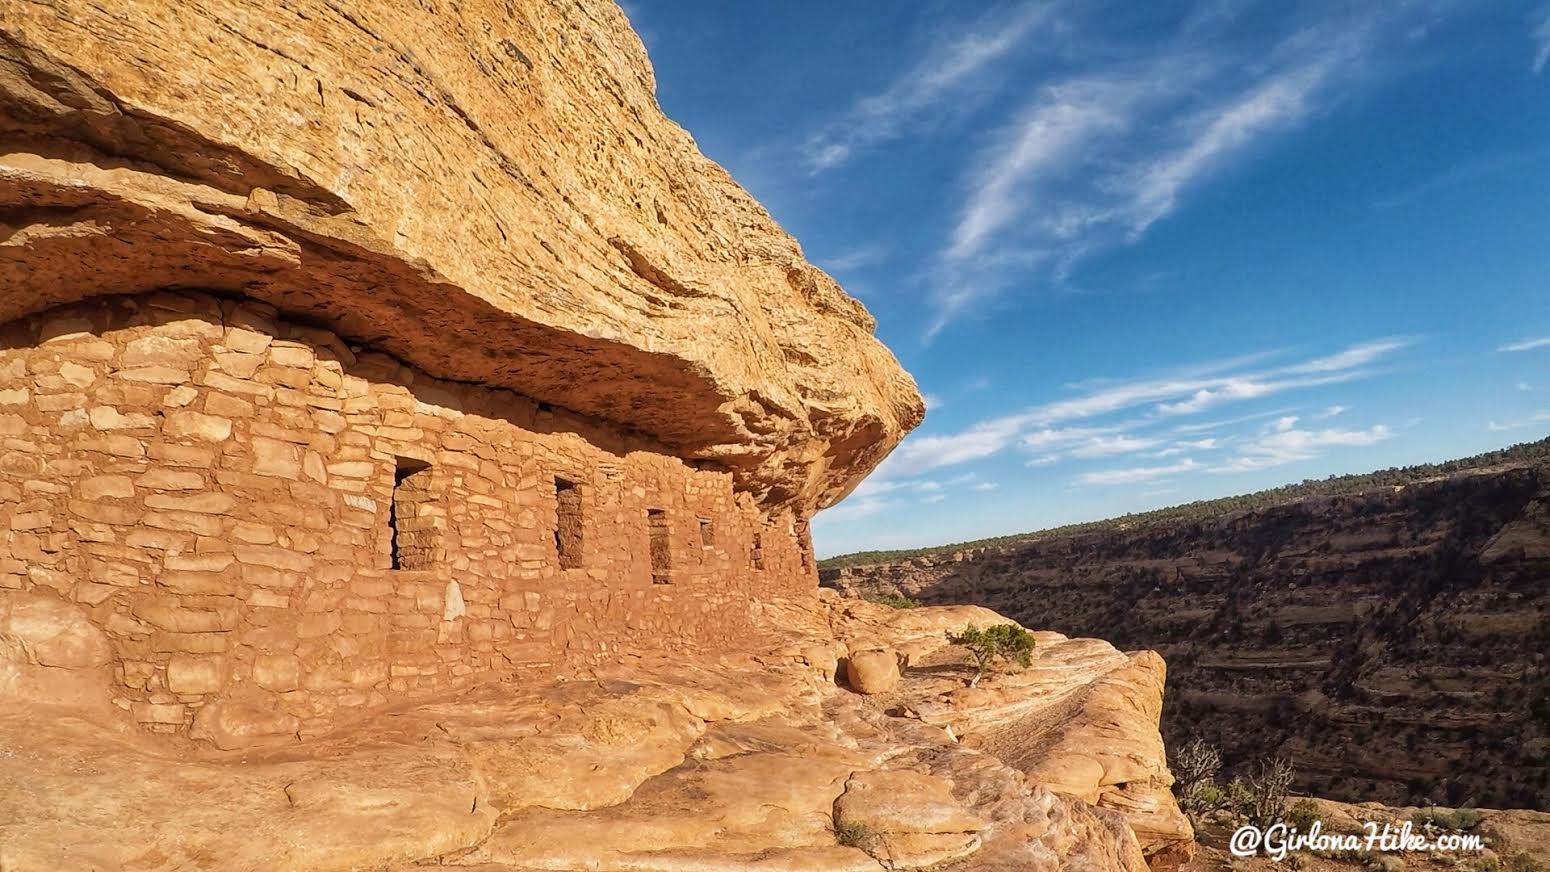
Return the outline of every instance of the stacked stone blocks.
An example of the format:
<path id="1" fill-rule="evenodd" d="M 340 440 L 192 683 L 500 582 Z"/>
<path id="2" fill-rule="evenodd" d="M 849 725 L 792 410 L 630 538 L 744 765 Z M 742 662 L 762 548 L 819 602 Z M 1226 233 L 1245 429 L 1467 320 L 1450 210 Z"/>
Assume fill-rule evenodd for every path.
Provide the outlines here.
<path id="1" fill-rule="evenodd" d="M 529 669 L 559 671 L 641 653 L 744 647 L 757 630 L 748 614 L 758 598 L 808 591 L 816 582 L 804 518 L 766 513 L 724 473 L 691 464 L 620 428 L 543 406 L 509 391 L 442 382 L 323 330 L 289 322 L 267 304 L 185 292 L 89 300 L 7 325 L 0 348 L 0 587 L 51 590 L 83 607 L 113 640 L 117 702 L 153 731 L 184 732 L 200 717 L 260 732 L 318 731 L 365 707 Z"/>

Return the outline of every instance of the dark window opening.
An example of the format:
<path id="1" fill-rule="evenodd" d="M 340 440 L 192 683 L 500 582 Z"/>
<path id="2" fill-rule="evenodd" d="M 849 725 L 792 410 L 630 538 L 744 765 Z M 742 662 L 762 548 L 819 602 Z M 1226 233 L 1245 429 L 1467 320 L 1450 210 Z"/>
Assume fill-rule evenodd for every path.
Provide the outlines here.
<path id="1" fill-rule="evenodd" d="M 812 542 L 808 523 L 804 520 L 798 522 L 794 528 L 797 536 L 801 561 L 801 567 L 804 572 L 812 571 Z"/>
<path id="2" fill-rule="evenodd" d="M 576 483 L 556 477 L 556 526 L 554 532 L 554 540 L 560 566 L 564 568 L 576 568 L 582 566 L 582 546 L 583 542 L 581 496 L 579 487 Z"/>
<path id="3" fill-rule="evenodd" d="M 710 519 L 698 518 L 700 539 L 703 547 L 708 548 L 715 546 L 715 537 L 713 523 Z"/>
<path id="4" fill-rule="evenodd" d="M 392 569 L 419 570 L 431 568 L 435 558 L 435 528 L 429 487 L 430 467 L 428 463 L 410 458 L 397 458 L 392 499 L 389 507 L 390 549 L 391 565 Z"/>
<path id="5" fill-rule="evenodd" d="M 670 583 L 669 573 L 671 568 L 670 553 L 670 532 L 665 511 L 658 509 L 650 509 L 647 514 L 652 582 L 658 584 Z"/>
<path id="6" fill-rule="evenodd" d="M 763 540 L 761 531 L 753 534 L 750 556 L 752 565 L 756 570 L 762 570 L 765 568 L 763 548 Z"/>

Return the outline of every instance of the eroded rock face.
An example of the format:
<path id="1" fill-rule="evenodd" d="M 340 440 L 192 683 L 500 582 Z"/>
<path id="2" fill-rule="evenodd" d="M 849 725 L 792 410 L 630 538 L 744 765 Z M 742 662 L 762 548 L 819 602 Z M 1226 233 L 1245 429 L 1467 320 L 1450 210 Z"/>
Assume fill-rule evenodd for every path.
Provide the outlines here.
<path id="1" fill-rule="evenodd" d="M 298 870 L 418 869 L 840 872 L 943 868 L 972 872 L 1086 870 L 1093 872 L 1144 872 L 1155 841 L 1132 811 L 1111 801 L 1108 775 L 1075 786 L 1044 777 L 1042 761 L 1090 753 L 1101 772 L 1138 781 L 1163 778 L 1155 722 L 1113 715 L 1114 685 L 1128 690 L 1143 710 L 1154 710 L 1157 687 L 1126 676 L 1134 661 L 1099 642 L 1042 634 L 1032 670 L 986 676 L 972 706 L 956 698 L 971 671 L 942 640 L 929 649 L 927 627 L 961 627 L 966 609 L 932 609 L 905 614 L 874 606 L 803 599 L 771 601 L 764 616 L 787 633 L 780 648 L 688 663 L 669 658 L 621 662 L 572 681 L 488 684 L 378 714 L 367 722 L 299 743 L 223 753 L 127 728 L 127 721 L 42 709 L 34 700 L 0 698 L 0 864 L 18 872 L 72 868 L 141 870 L 267 868 Z M 865 638 L 914 647 L 925 668 L 909 667 L 885 703 L 844 690 L 810 655 Z M 1022 731 L 1026 757 L 1011 761 L 999 740 Z"/>
<path id="2" fill-rule="evenodd" d="M 859 693 L 868 694 L 884 693 L 893 690 L 898 683 L 900 675 L 896 656 L 892 651 L 885 649 L 854 651 L 846 661 L 846 676 L 850 687 Z"/>
<path id="3" fill-rule="evenodd" d="M 1076 635 L 1099 635 L 1119 646 L 1158 650 L 1170 664 L 1162 733 L 1175 748 L 1197 737 L 1219 746 L 1229 768 L 1251 773 L 1261 759 L 1283 754 L 1296 760 L 1299 792 L 1349 801 L 1477 803 L 1487 807 L 1548 807 L 1550 743 L 1543 726 L 1550 667 L 1544 658 L 1550 610 L 1550 465 L 1531 461 L 1421 482 L 1186 521 L 1114 527 L 1002 546 L 824 571 L 825 582 L 860 597 L 900 593 L 932 603 L 978 602 L 1025 623 Z"/>
<path id="4" fill-rule="evenodd" d="M 305 0 L 280 7 L 254 0 L 194 4 L 65 0 L 54 5 L 12 4 L 0 25 L 0 219 L 10 228 L 0 246 L 0 322 L 90 296 L 180 287 L 251 296 L 397 356 L 436 377 L 509 388 L 540 401 L 634 429 L 686 457 L 726 469 L 764 505 L 811 511 L 844 495 L 924 414 L 912 381 L 872 336 L 873 319 L 828 277 L 805 261 L 796 243 L 655 105 L 653 76 L 641 45 L 614 3 L 477 0 L 446 7 L 404 2 Z"/>

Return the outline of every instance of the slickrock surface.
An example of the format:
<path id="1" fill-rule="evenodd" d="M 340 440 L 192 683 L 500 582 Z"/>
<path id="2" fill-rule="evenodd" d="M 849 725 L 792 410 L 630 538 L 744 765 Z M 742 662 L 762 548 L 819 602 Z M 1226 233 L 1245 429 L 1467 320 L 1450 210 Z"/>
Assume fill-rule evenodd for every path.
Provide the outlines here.
<path id="1" fill-rule="evenodd" d="M 1099 635 L 1120 647 L 1155 649 L 1170 665 L 1162 731 L 1173 748 L 1198 735 L 1218 745 L 1231 765 L 1285 753 L 1296 760 L 1301 792 L 1344 800 L 1550 809 L 1550 585 L 1550 466 L 1532 463 L 1345 496 L 1320 498 L 1208 519 L 1049 537 L 1005 548 L 921 556 L 909 560 L 825 572 L 826 581 L 858 596 L 901 593 L 930 602 L 976 602 L 1028 624 L 1077 635 Z"/>
<path id="2" fill-rule="evenodd" d="M 1114 872 L 1172 868 L 1190 855 L 1188 827 L 1170 803 L 1156 723 L 1162 668 L 1153 655 L 1126 656 L 1100 642 L 1041 633 L 1032 669 L 989 675 L 971 692 L 965 657 L 945 645 L 946 630 L 1003 619 L 975 607 L 897 611 L 826 597 L 769 602 L 765 618 L 789 629 L 778 650 L 691 663 L 639 659 L 543 685 L 497 683 L 386 711 L 319 739 L 224 752 L 138 732 L 101 702 L 105 679 L 87 642 L 56 666 L 15 641 L 13 609 L 0 629 L 0 730 L 0 866 L 8 870 L 336 869 L 605 870 L 708 872 L 712 870 L 1088 870 Z M 836 661 L 851 651 L 878 646 L 909 656 L 902 681 L 891 694 L 863 697 L 836 683 Z M 23 700 L 15 680 L 48 670 L 53 681 L 35 681 Z"/>
<path id="3" fill-rule="evenodd" d="M 62 1 L 5 4 L 0 29 L 0 323 L 92 296 L 179 287 L 246 295 L 391 354 L 438 378 L 511 388 L 533 399 L 638 431 L 676 454 L 728 470 L 762 505 L 810 511 L 842 497 L 924 414 L 915 385 L 872 334 L 872 317 L 806 260 L 795 242 L 658 108 L 644 48 L 610 0 L 475 0 L 437 4 L 364 0 L 219 0 L 203 3 Z"/>

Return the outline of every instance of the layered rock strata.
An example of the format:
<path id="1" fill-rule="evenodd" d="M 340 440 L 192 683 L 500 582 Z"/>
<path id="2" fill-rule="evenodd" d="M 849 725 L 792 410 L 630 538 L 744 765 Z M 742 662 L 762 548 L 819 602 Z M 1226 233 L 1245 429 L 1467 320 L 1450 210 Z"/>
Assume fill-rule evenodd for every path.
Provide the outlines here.
<path id="1" fill-rule="evenodd" d="M 1155 656 L 1123 656 L 1103 643 L 1042 632 L 1030 670 L 989 676 L 970 691 L 968 662 L 944 644 L 947 629 L 1003 619 L 979 608 L 908 611 L 807 599 L 770 600 L 759 619 L 787 629 L 772 648 L 692 662 L 633 658 L 556 682 L 492 683 L 390 709 L 365 722 L 315 738 L 224 753 L 141 732 L 106 705 L 105 641 L 78 609 L 41 594 L 0 593 L 0 864 L 9 870 L 342 869 L 622 870 L 661 872 L 692 870 L 1086 870 L 1124 872 L 1173 868 L 1190 854 L 1189 829 L 1171 803 L 1155 718 L 1161 681 Z M 863 696 L 836 684 L 837 666 L 852 652 L 882 648 L 907 660 L 900 684 L 887 695 Z"/>
<path id="2" fill-rule="evenodd" d="M 861 597 L 900 592 L 930 602 L 976 602 L 1033 625 L 1076 635 L 1100 635 L 1121 646 L 1156 649 L 1170 665 L 1162 731 L 1173 748 L 1198 735 L 1220 746 L 1230 764 L 1248 767 L 1275 754 L 1294 757 L 1305 793 L 1352 801 L 1550 809 L 1550 675 L 1544 654 L 1550 641 L 1550 469 L 1531 463 L 1183 523 L 1166 523 L 1044 538 L 1011 547 L 945 554 L 826 572 L 826 582 Z"/>
<path id="3" fill-rule="evenodd" d="M 224 0 L 198 4 L 64 0 L 50 4 L 8 3 L 0 20 L 0 310 L 0 322 L 93 296 L 179 287 L 242 294 L 399 358 L 440 379 L 487 384 L 636 431 L 682 456 L 726 470 L 762 504 L 810 511 L 842 497 L 921 418 L 924 408 L 914 385 L 872 333 L 871 316 L 803 257 L 796 243 L 657 107 L 648 58 L 620 10 L 610 0 L 455 3 Z"/>

